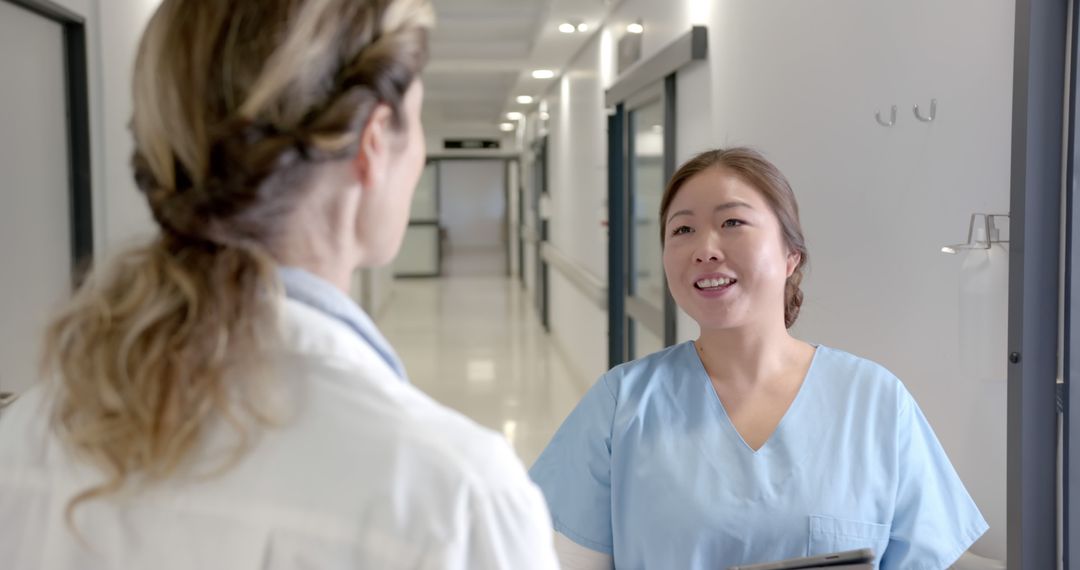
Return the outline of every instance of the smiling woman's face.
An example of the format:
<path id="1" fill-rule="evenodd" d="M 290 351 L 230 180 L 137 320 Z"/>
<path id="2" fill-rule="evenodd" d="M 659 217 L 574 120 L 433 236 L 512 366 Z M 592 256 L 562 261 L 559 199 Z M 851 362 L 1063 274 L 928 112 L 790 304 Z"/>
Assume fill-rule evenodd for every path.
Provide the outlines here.
<path id="1" fill-rule="evenodd" d="M 686 181 L 672 200 L 664 220 L 665 239 L 663 261 L 669 288 L 677 304 L 698 323 L 702 330 L 719 330 L 784 322 L 785 282 L 799 264 L 799 254 L 790 252 L 784 240 L 779 221 L 762 194 L 728 169 L 713 166 Z"/>

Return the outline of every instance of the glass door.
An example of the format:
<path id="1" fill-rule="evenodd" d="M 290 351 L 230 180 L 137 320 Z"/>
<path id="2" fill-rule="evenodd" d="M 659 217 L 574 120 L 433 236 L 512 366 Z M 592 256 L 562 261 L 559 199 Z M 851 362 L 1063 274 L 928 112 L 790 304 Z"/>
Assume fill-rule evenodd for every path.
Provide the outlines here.
<path id="1" fill-rule="evenodd" d="M 409 223 L 399 254 L 394 262 L 394 277 L 439 277 L 442 272 L 442 232 L 439 222 L 439 161 L 429 161 L 424 169 L 413 197 Z"/>
<path id="2" fill-rule="evenodd" d="M 665 185 L 674 168 L 674 80 L 673 76 L 618 105 L 609 130 L 609 143 L 612 147 L 609 197 L 612 265 L 609 271 L 611 345 L 609 362 L 613 365 L 661 350 L 675 342 L 675 308 L 666 286 L 660 241 L 659 207 Z"/>
<path id="3" fill-rule="evenodd" d="M 664 310 L 666 291 L 659 237 L 660 228 L 657 214 L 665 183 L 664 160 L 664 102 L 660 93 L 641 102 L 639 107 L 630 109 L 628 113 L 628 201 L 630 225 L 627 229 L 628 261 L 625 304 L 628 318 L 628 356 L 632 359 L 660 350 L 666 345 L 664 337 Z"/>

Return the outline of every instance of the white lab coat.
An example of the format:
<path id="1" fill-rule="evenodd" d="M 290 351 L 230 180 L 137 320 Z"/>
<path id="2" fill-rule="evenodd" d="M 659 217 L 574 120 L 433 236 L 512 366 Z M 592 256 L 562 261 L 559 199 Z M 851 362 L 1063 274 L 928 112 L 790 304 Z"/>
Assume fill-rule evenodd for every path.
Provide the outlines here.
<path id="1" fill-rule="evenodd" d="M 282 343 L 266 353 L 267 372 L 279 386 L 291 412 L 281 427 L 263 430 L 251 450 L 228 471 L 210 478 L 191 476 L 219 463 L 232 431 L 223 424 L 211 426 L 208 441 L 181 475 L 147 489 L 83 503 L 74 517 L 88 548 L 71 533 L 64 520 L 67 499 L 102 478 L 95 470 L 70 458 L 47 427 L 48 390 L 33 389 L 0 416 L 0 567 L 7 569 L 217 569 L 240 570 L 300 568 L 325 569 L 556 569 L 550 518 L 543 499 L 506 441 L 440 405 L 397 377 L 367 343 L 341 322 L 295 301 L 282 300 Z"/>

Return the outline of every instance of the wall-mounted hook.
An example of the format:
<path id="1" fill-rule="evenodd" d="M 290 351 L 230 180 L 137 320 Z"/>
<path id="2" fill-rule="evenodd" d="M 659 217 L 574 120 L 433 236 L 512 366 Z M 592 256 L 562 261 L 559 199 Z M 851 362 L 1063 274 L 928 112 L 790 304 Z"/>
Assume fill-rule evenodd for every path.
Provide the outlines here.
<path id="1" fill-rule="evenodd" d="M 875 117 L 879 124 L 885 127 L 891 127 L 895 124 L 897 116 L 897 106 L 893 105 L 891 108 L 891 113 L 890 120 L 887 122 L 882 119 L 880 111 L 876 112 Z"/>
<path id="2" fill-rule="evenodd" d="M 929 117 L 923 117 L 920 112 L 918 103 L 914 105 L 913 110 L 915 117 L 919 120 L 923 122 L 931 122 L 935 120 L 936 116 L 936 108 L 937 110 L 936 98 L 931 100 L 930 112 Z"/>
<path id="3" fill-rule="evenodd" d="M 956 254 L 960 251 L 982 249 L 986 250 L 991 249 L 993 244 L 1009 244 L 1009 238 L 1001 239 L 1001 232 L 1003 228 L 1008 232 L 1009 214 L 996 214 L 974 213 L 970 219 L 967 243 L 952 245 L 942 247 L 941 252 L 949 254 Z M 982 217 L 981 223 L 977 222 Z"/>

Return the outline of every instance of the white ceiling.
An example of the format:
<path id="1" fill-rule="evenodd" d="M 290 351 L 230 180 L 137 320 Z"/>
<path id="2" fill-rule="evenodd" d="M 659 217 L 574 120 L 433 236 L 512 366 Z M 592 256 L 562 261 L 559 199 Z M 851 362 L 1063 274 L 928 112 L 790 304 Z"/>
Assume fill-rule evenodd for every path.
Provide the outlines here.
<path id="1" fill-rule="evenodd" d="M 438 20 L 431 38 L 431 60 L 424 74 L 425 96 L 423 119 L 428 130 L 443 136 L 499 136 L 498 126 L 507 111 L 527 109 L 513 100 L 519 95 L 542 96 L 557 79 L 537 80 L 531 77 L 532 69 L 547 68 L 559 72 L 593 34 L 615 2 L 611 0 L 433 0 Z M 586 33 L 564 34 L 558 31 L 558 24 L 568 20 L 585 22 L 592 28 Z"/>

